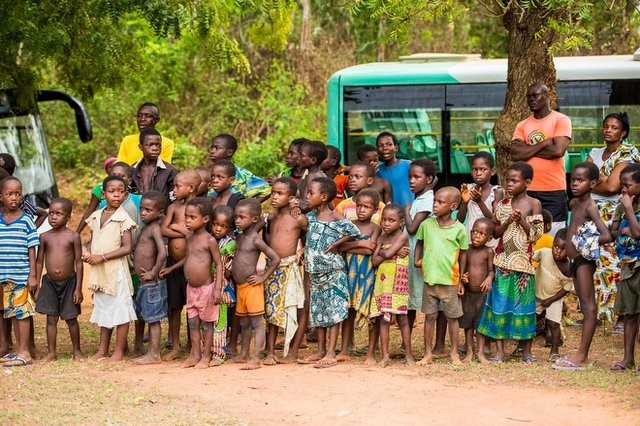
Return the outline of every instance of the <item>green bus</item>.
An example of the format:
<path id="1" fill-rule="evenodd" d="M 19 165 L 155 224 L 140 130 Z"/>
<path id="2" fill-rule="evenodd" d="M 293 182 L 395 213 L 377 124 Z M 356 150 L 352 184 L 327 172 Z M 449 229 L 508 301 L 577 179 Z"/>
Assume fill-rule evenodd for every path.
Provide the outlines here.
<path id="1" fill-rule="evenodd" d="M 411 160 L 424 157 L 432 158 L 438 166 L 440 184 L 457 186 L 470 180 L 470 157 L 481 149 L 495 154 L 492 129 L 503 107 L 506 91 L 507 59 L 480 59 L 478 55 L 418 54 L 400 58 L 399 62 L 361 64 L 341 70 L 332 75 L 328 82 L 328 143 L 340 149 L 347 165 L 357 161 L 356 152 L 359 146 L 365 143 L 375 145 L 375 138 L 381 131 L 389 131 L 397 136 L 399 143 L 398 157 Z M 628 141 L 640 145 L 640 50 L 634 55 L 575 57 L 558 57 L 554 59 L 557 75 L 558 110 L 569 116 L 573 125 L 572 141 L 565 158 L 567 169 L 586 158 L 591 148 L 603 146 L 600 129 L 604 116 L 611 112 L 627 111 L 632 126 Z"/>

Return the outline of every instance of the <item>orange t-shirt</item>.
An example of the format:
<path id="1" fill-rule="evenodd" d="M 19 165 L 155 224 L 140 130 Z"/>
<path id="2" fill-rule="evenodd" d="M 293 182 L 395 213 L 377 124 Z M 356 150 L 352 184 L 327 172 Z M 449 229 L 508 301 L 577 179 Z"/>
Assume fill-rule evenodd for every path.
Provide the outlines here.
<path id="1" fill-rule="evenodd" d="M 348 186 L 349 177 L 346 175 L 336 175 L 333 179 L 337 190 L 337 194 L 333 202 L 334 207 L 338 205 L 342 201 L 346 198 L 345 190 Z"/>
<path id="2" fill-rule="evenodd" d="M 551 113 L 541 119 L 537 119 L 531 116 L 520 122 L 517 126 L 514 133 L 513 139 L 519 139 L 530 145 L 534 145 L 548 139 L 560 136 L 565 136 L 571 139 L 572 129 L 570 118 L 556 111 L 551 111 Z M 549 191 L 566 190 L 566 174 L 564 157 L 552 159 L 548 159 L 537 157 L 533 157 L 527 161 L 534 169 L 534 174 L 532 182 L 528 189 L 532 191 Z"/>

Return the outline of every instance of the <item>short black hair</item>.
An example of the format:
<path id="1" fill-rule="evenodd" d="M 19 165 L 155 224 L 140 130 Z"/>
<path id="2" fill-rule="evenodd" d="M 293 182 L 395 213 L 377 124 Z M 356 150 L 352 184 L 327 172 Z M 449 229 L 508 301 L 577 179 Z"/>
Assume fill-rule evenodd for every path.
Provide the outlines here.
<path id="1" fill-rule="evenodd" d="M 519 161 L 512 163 L 507 170 L 511 170 L 519 172 L 522 178 L 526 180 L 530 180 L 533 179 L 533 167 L 529 164 L 523 161 Z"/>
<path id="2" fill-rule="evenodd" d="M 591 180 L 598 180 L 600 175 L 598 166 L 591 162 L 588 162 L 584 161 L 586 162 L 581 162 L 577 164 L 573 167 L 573 170 L 582 169 L 586 170 L 587 177 Z"/>
<path id="3" fill-rule="evenodd" d="M 323 142 L 317 141 L 305 141 L 301 147 L 301 149 L 309 149 L 309 156 L 316 159 L 316 165 L 319 166 L 327 158 L 328 154 L 327 146 Z"/>
<path id="4" fill-rule="evenodd" d="M 370 153 L 376 153 L 376 155 L 378 155 L 376 147 L 372 145 L 368 144 L 364 144 L 357 148 L 356 154 L 359 161 L 364 161 L 364 156 Z"/>
<path id="5" fill-rule="evenodd" d="M 228 159 L 219 159 L 221 160 L 216 160 L 213 164 L 211 168 L 211 172 L 213 172 L 213 168 L 215 167 L 219 167 L 223 168 L 228 177 L 235 177 L 236 173 L 236 167 L 232 161 Z"/>
<path id="6" fill-rule="evenodd" d="M 567 228 L 563 228 L 559 230 L 555 233 L 554 242 L 556 239 L 566 241 L 567 233 Z"/>
<path id="7" fill-rule="evenodd" d="M 553 217 L 552 213 L 548 210 L 546 209 L 542 209 L 541 212 L 541 214 L 543 218 L 543 223 L 545 227 L 547 226 L 551 226 L 553 222 Z"/>
<path id="8" fill-rule="evenodd" d="M 5 178 L 10 176 L 10 175 L 4 168 L 0 167 L 0 180 L 4 179 Z"/>
<path id="9" fill-rule="evenodd" d="M 126 191 L 127 189 L 127 185 L 123 178 L 119 176 L 113 175 L 108 175 L 103 181 L 102 186 L 102 190 L 105 191 L 108 183 L 113 181 L 117 181 L 122 183 Z"/>
<path id="10" fill-rule="evenodd" d="M 376 210 L 381 201 L 381 198 L 379 192 L 371 188 L 365 188 L 361 190 L 353 197 L 353 200 L 357 203 L 358 199 L 362 198 L 363 197 L 368 197 L 372 199 L 374 203 L 374 207 Z"/>
<path id="11" fill-rule="evenodd" d="M 492 170 L 495 166 L 495 161 L 493 157 L 489 152 L 483 151 L 479 151 L 472 156 L 470 164 L 472 165 L 475 160 L 477 159 L 481 159 L 485 161 L 489 166 Z"/>
<path id="12" fill-rule="evenodd" d="M 162 192 L 155 190 L 151 190 L 144 193 L 141 198 L 141 202 L 145 200 L 150 200 L 163 211 L 165 209 L 166 197 Z"/>
<path id="13" fill-rule="evenodd" d="M 350 169 L 352 170 L 353 169 L 357 167 L 363 168 L 366 170 L 367 176 L 373 178 L 376 176 L 375 172 L 375 168 L 370 163 L 362 161 L 358 161 L 351 165 Z"/>
<path id="14" fill-rule="evenodd" d="M 73 207 L 72 203 L 69 199 L 61 197 L 59 197 L 51 200 L 51 201 L 48 206 L 52 206 L 54 204 L 60 204 L 63 208 L 67 215 L 71 215 Z"/>
<path id="15" fill-rule="evenodd" d="M 392 211 L 396 211 L 399 215 L 402 221 L 406 219 L 404 209 L 399 204 L 393 203 L 389 203 L 391 204 L 387 204 L 384 208 L 383 213 L 384 215 L 384 211 L 388 210 Z"/>
<path id="16" fill-rule="evenodd" d="M 624 131 L 626 131 L 626 136 L 622 139 L 625 139 L 629 137 L 630 127 L 630 123 L 628 115 L 626 112 L 620 112 L 618 113 L 611 113 L 606 116 L 603 120 L 603 124 L 608 118 L 614 118 L 620 121 L 622 125 Z"/>
<path id="17" fill-rule="evenodd" d="M 190 206 L 195 207 L 202 216 L 205 217 L 211 218 L 213 211 L 213 206 L 209 197 L 194 197 L 187 202 L 186 207 Z"/>
<path id="18" fill-rule="evenodd" d="M 315 177 L 311 182 L 311 184 L 315 183 L 319 184 L 319 189 L 321 194 L 327 194 L 327 202 L 331 202 L 335 198 L 337 193 L 337 189 L 335 184 L 333 180 L 326 177 Z"/>
<path id="19" fill-rule="evenodd" d="M 339 165 L 340 161 L 341 163 L 342 156 L 340 150 L 336 147 L 332 145 L 326 145 L 328 158 L 335 159 Z"/>
<path id="20" fill-rule="evenodd" d="M 622 170 L 621 175 L 624 174 L 631 174 L 631 176 L 634 182 L 640 182 L 640 163 L 632 163 L 628 165 Z"/>
<path id="21" fill-rule="evenodd" d="M 14 176 L 8 176 L 1 180 L 0 181 L 0 191 L 4 190 L 5 184 L 11 181 L 16 181 L 22 186 L 21 180 Z"/>
<path id="22" fill-rule="evenodd" d="M 473 226 L 475 226 L 477 224 L 483 224 L 487 225 L 489 230 L 490 230 L 491 234 L 493 234 L 495 227 L 495 226 L 493 221 L 485 217 L 480 217 L 474 222 Z"/>
<path id="23" fill-rule="evenodd" d="M 0 153 L 0 167 L 1 167 L 8 172 L 7 173 L 11 176 L 13 175 L 16 167 L 16 162 L 13 156 L 7 153 Z"/>
<path id="24" fill-rule="evenodd" d="M 381 132 L 376 138 L 376 147 L 381 139 L 385 137 L 390 137 L 392 140 L 395 146 L 398 146 L 398 142 L 396 137 L 395 136 L 395 135 L 390 132 L 384 131 L 386 132 Z"/>
<path id="25" fill-rule="evenodd" d="M 241 199 L 236 206 L 236 210 L 240 208 L 248 208 L 250 213 L 255 216 L 260 216 L 262 212 L 261 204 L 257 199 L 253 198 Z"/>
<path id="26" fill-rule="evenodd" d="M 163 138 L 162 137 L 159 131 L 153 127 L 146 127 L 141 130 L 140 131 L 139 140 L 139 144 L 143 146 L 146 137 L 149 136 L 157 136 L 161 138 Z"/>
<path id="27" fill-rule="evenodd" d="M 229 134 L 223 134 L 225 133 L 217 135 L 213 139 L 214 141 L 218 139 L 224 141 L 225 147 L 232 150 L 232 155 L 237 151 L 238 145 L 237 139 L 233 136 Z"/>
<path id="28" fill-rule="evenodd" d="M 297 190 L 298 190 L 298 186 L 294 179 L 290 177 L 286 176 L 279 178 L 275 180 L 273 184 L 275 185 L 277 183 L 283 184 L 288 186 L 290 196 L 296 196 Z"/>
<path id="29" fill-rule="evenodd" d="M 415 160 L 411 162 L 410 167 L 420 167 L 423 171 L 426 176 L 435 176 L 437 169 L 435 163 L 431 160 L 427 158 L 421 158 Z"/>
<path id="30" fill-rule="evenodd" d="M 230 206 L 226 205 L 217 205 L 213 210 L 212 216 L 212 220 L 213 220 L 218 216 L 220 215 L 228 217 L 230 219 L 229 223 L 231 224 L 231 227 L 233 227 L 233 223 L 234 213 L 233 209 Z"/>
<path id="31" fill-rule="evenodd" d="M 155 109 L 156 113 L 156 114 L 155 118 L 158 119 L 160 118 L 160 110 L 158 106 L 154 103 L 149 102 L 145 102 L 139 106 L 138 111 L 137 109 L 138 112 L 144 108 L 147 107 Z"/>
<path id="32" fill-rule="evenodd" d="M 127 163 L 122 161 L 118 161 L 112 165 L 112 170 L 117 167 L 123 169 L 130 179 L 133 175 L 133 170 L 131 166 Z"/>
<path id="33" fill-rule="evenodd" d="M 296 146 L 299 150 L 304 143 L 309 141 L 309 139 L 303 137 L 301 138 L 297 138 L 292 140 L 290 144 L 290 146 Z"/>

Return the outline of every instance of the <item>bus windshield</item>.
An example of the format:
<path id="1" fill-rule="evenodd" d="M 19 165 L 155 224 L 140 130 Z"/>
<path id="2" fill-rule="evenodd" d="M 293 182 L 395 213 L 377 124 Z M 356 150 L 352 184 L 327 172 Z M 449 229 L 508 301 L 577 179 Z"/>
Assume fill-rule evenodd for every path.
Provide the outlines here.
<path id="1" fill-rule="evenodd" d="M 48 149 L 44 135 L 42 124 L 38 115 L 32 114 L 13 116 L 0 118 L 0 152 L 7 153 L 13 156 L 16 162 L 15 176 L 21 180 L 24 194 L 34 194 L 44 192 L 55 186 L 55 181 Z"/>

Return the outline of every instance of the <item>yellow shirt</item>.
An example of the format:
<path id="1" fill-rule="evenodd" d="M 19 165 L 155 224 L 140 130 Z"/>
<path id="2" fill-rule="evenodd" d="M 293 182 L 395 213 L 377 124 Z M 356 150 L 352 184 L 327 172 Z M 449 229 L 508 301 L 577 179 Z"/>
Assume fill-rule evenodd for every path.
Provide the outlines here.
<path id="1" fill-rule="evenodd" d="M 140 134 L 129 135 L 124 137 L 121 143 L 117 157 L 117 161 L 123 161 L 130 165 L 132 165 L 141 160 L 143 156 L 141 149 L 139 147 L 139 141 Z M 163 137 L 162 138 L 162 148 L 160 156 L 161 159 L 166 162 L 171 163 L 174 147 L 174 142 L 170 139 Z"/>
<path id="2" fill-rule="evenodd" d="M 534 251 L 537 250 L 544 248 L 553 248 L 553 245 L 554 237 L 549 234 L 544 234 L 540 236 L 540 237 L 536 242 L 534 246 Z"/>
<path id="3" fill-rule="evenodd" d="M 121 247 L 122 243 L 122 236 L 125 231 L 135 229 L 137 226 L 121 205 L 101 228 L 100 224 L 103 208 L 96 211 L 85 221 L 92 233 L 91 246 L 90 251 L 92 255 L 102 255 L 113 251 Z M 128 265 L 128 256 L 124 256 L 119 258 L 111 259 L 105 262 L 101 262 L 91 267 L 89 277 L 89 289 L 94 292 L 101 292 L 112 295 L 116 295 L 117 284 L 115 278 L 118 274 L 118 270 L 123 267 L 131 294 L 133 294 L 133 287 Z"/>

